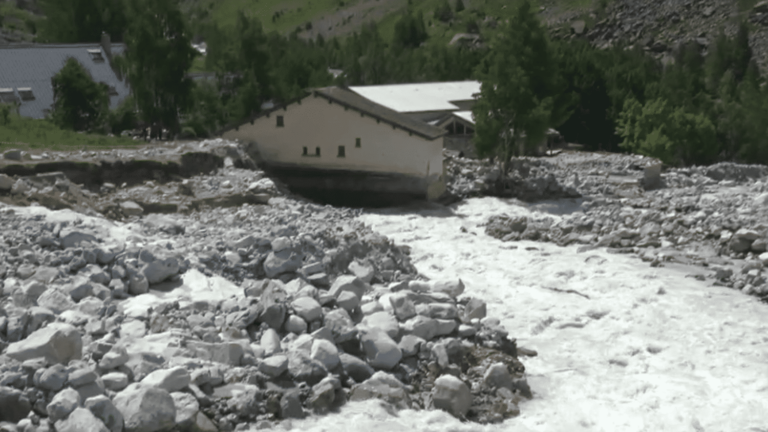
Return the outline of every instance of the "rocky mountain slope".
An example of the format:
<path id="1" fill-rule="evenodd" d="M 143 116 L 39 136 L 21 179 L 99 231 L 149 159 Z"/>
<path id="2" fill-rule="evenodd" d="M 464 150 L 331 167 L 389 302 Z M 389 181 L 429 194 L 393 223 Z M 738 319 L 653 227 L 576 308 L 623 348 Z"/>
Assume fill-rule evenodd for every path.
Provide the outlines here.
<path id="1" fill-rule="evenodd" d="M 640 44 L 659 57 L 670 55 L 676 45 L 686 41 L 696 41 L 705 49 L 720 29 L 729 34 L 734 34 L 740 20 L 749 22 L 752 33 L 750 41 L 757 61 L 763 71 L 768 67 L 768 3 L 756 0 L 588 0 L 584 1 L 562 0 L 539 0 L 532 3 L 539 7 L 542 19 L 550 28 L 554 37 L 586 37 L 598 46 L 608 46 L 619 43 Z M 248 14 L 259 17 L 268 31 L 290 32 L 298 29 L 302 37 L 312 38 L 322 35 L 326 37 L 343 36 L 358 30 L 366 23 L 377 22 L 385 35 L 391 35 L 397 18 L 408 4 L 402 0 L 319 1 L 305 6 L 291 2 L 263 1 L 253 5 L 234 0 L 215 2 L 190 0 L 183 3 L 184 11 L 198 19 L 211 20 L 225 26 L 233 24 L 238 10 L 245 10 Z M 444 23 L 432 16 L 440 1 L 428 0 L 413 3 L 414 10 L 423 12 L 430 35 L 442 41 L 450 41 L 455 34 L 466 32 L 465 26 L 467 19 L 477 19 L 484 38 L 490 38 L 496 29 L 494 23 L 507 19 L 514 8 L 505 1 L 493 0 L 463 0 L 466 10 Z M 0 13 L 4 18 L 0 26 L 0 44 L 34 40 L 34 29 L 42 17 L 34 1 L 6 1 L 0 3 Z"/>
<path id="2" fill-rule="evenodd" d="M 659 55 L 669 55 L 678 44 L 689 41 L 696 41 L 705 50 L 720 30 L 730 35 L 734 34 L 740 22 L 745 21 L 749 23 L 751 32 L 750 44 L 759 65 L 764 71 L 768 63 L 768 2 L 721 0 L 705 0 L 701 1 L 681 0 L 646 0 L 642 1 L 622 0 L 613 0 L 598 15 L 591 13 L 593 24 L 589 25 L 585 22 L 573 21 L 570 31 L 581 33 L 598 46 L 609 46 L 621 42 L 632 44 L 638 44 Z M 581 22 L 585 26 L 582 31 Z"/>

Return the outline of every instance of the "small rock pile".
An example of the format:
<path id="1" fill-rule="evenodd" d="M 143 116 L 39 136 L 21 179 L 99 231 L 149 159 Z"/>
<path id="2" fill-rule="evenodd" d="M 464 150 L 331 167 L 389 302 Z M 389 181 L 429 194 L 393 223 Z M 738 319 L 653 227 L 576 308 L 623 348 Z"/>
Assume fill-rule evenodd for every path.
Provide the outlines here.
<path id="1" fill-rule="evenodd" d="M 446 175 L 447 193 L 452 199 L 446 201 L 453 201 L 471 197 L 486 196 L 512 197 L 527 201 L 560 198 L 571 198 L 580 196 L 576 189 L 570 186 L 563 186 L 553 172 L 553 168 L 547 161 L 536 158 L 513 158 L 510 171 L 507 176 L 502 176 L 502 170 L 498 164 L 494 164 L 486 160 L 480 160 L 459 157 L 448 151 L 444 151 L 444 160 Z"/>
<path id="2" fill-rule="evenodd" d="M 97 215 L 91 200 L 96 196 L 79 185 L 73 183 L 61 172 L 52 172 L 16 178 L 0 172 L 0 196 L 12 197 L 9 201 L 19 205 L 28 205 L 34 202 L 52 209 L 62 209 L 71 208 L 88 215 Z"/>
<path id="3" fill-rule="evenodd" d="M 642 182 L 631 156 L 610 155 L 600 170 L 595 168 L 594 163 L 580 164 L 581 174 L 574 164 L 559 164 L 558 178 L 582 179 L 575 185 L 585 197 L 581 205 L 582 211 L 562 216 L 556 215 L 531 218 L 521 216 L 493 215 L 486 222 L 486 234 L 507 241 L 527 240 L 550 241 L 560 245 L 581 244 L 582 251 L 599 246 L 618 253 L 634 253 L 655 266 L 671 261 L 704 266 L 712 270 L 710 276 L 716 284 L 728 286 L 762 297 L 768 296 L 765 268 L 768 264 L 768 167 L 722 163 L 706 167 L 694 167 L 668 170 L 660 175 L 660 189 L 644 190 Z M 616 188 L 605 181 L 606 175 L 623 179 Z M 604 179 L 601 184 L 595 177 Z"/>
<path id="4" fill-rule="evenodd" d="M 480 422 L 497 422 L 519 414 L 519 401 L 532 397 L 515 342 L 494 318 L 487 317 L 484 301 L 464 296 L 461 280 L 425 281 L 416 274 L 405 247 L 398 246 L 353 220 L 358 211 L 317 205 L 286 198 L 271 198 L 269 204 L 205 209 L 187 214 L 135 216 L 126 223 L 38 208 L 23 211 L 0 207 L 0 394 L 0 430 L 56 431 L 222 431 L 269 427 L 283 419 L 326 413 L 350 401 L 378 398 L 400 408 L 443 409 L 460 418 Z"/>

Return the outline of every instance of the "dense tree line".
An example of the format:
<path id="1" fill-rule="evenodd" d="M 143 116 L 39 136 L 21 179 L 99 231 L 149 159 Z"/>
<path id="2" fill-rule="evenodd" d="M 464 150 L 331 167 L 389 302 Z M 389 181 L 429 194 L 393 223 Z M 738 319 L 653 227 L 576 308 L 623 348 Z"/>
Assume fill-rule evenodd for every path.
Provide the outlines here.
<path id="1" fill-rule="evenodd" d="M 768 114 L 768 96 L 748 43 L 748 27 L 742 24 L 734 38 L 719 34 L 707 50 L 694 42 L 682 44 L 674 50 L 672 61 L 664 65 L 640 50 L 620 46 L 606 50 L 598 50 L 583 42 L 560 43 L 556 49 L 560 62 L 560 75 L 566 83 L 566 89 L 575 99 L 571 115 L 558 129 L 571 141 L 583 143 L 592 149 L 627 150 L 657 157 L 670 164 L 707 164 L 722 160 L 735 160 L 768 163 L 768 146 L 765 122 L 758 120 Z"/>
<path id="2" fill-rule="evenodd" d="M 407 8 L 397 20 L 392 39 L 386 41 L 374 23 L 344 38 L 304 40 L 295 32 L 287 36 L 265 32 L 258 18 L 240 12 L 233 28 L 221 28 L 203 20 L 190 21 L 179 10 L 178 0 L 43 0 L 45 10 L 59 10 L 64 19 L 46 22 L 40 33 L 61 42 L 98 41 L 102 30 L 110 31 L 114 38 L 127 44 L 126 55 L 115 62 L 130 82 L 133 95 L 117 110 L 106 115 L 83 114 L 88 120 L 71 121 L 70 128 L 106 129 L 115 132 L 139 125 L 153 125 L 189 135 L 204 136 L 258 113 L 265 101 L 279 104 L 302 95 L 307 88 L 331 85 L 356 85 L 477 79 L 484 83 L 475 109 L 477 144 L 480 154 L 505 158 L 512 154 L 529 152 L 550 126 L 558 129 L 568 141 L 584 144 L 588 149 L 638 152 L 660 158 L 668 164 L 703 164 L 723 160 L 735 160 L 768 163 L 768 91 L 751 55 L 748 27 L 743 24 L 735 36 L 718 35 L 708 48 L 691 42 L 675 48 L 671 61 L 661 62 L 639 48 L 621 46 L 600 50 L 581 39 L 551 40 L 527 0 L 521 2 L 514 17 L 501 25 L 481 49 L 430 40 L 424 14 Z M 192 82 L 187 75 L 196 53 L 189 47 L 194 34 L 209 45 L 204 68 L 215 73 L 215 77 Z M 458 0 L 453 10 L 446 0 L 431 15 L 436 20 L 452 20 L 465 6 Z M 70 71 L 65 75 L 81 84 L 85 78 Z M 101 13 L 78 14 L 86 6 Z M 335 79 L 329 69 L 344 71 Z M 97 128 L 90 119 L 101 119 Z"/>

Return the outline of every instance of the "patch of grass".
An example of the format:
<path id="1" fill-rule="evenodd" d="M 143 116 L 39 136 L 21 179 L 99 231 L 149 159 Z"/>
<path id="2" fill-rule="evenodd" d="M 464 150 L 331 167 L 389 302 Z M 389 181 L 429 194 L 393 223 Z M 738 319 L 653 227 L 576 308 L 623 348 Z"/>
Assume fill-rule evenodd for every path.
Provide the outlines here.
<path id="1" fill-rule="evenodd" d="M 143 143 L 143 141 L 137 141 L 124 137 L 111 137 L 104 135 L 80 133 L 61 129 L 48 120 L 39 120 L 19 116 L 15 113 L 10 113 L 8 124 L 0 124 L 0 152 L 13 148 L 25 150 L 67 150 L 89 148 L 100 148 L 98 149 L 125 147 L 133 147 Z"/>
<path id="2" fill-rule="evenodd" d="M 201 55 L 198 55 L 198 56 L 194 58 L 190 71 L 190 72 L 194 73 L 195 72 L 208 72 L 205 67 L 205 57 Z"/>
<path id="3" fill-rule="evenodd" d="M 454 11 L 454 17 L 451 22 L 447 23 L 442 22 L 433 16 L 434 11 L 443 0 L 423 0 L 421 1 L 414 1 L 411 7 L 414 13 L 422 11 L 431 43 L 448 43 L 456 33 L 467 33 L 467 21 L 474 20 L 479 24 L 483 20 L 479 15 L 493 17 L 500 22 L 510 18 L 522 0 L 477 0 L 464 2 L 466 9 L 456 14 Z M 391 41 L 395 26 L 403 10 L 380 19 L 378 26 L 383 38 Z M 485 38 L 495 31 L 489 31 L 480 24 L 481 32 Z M 540 3 L 536 0 L 531 0 L 531 6 L 537 11 Z M 573 2 L 590 2 L 594 0 L 567 0 Z M 455 2 L 449 1 L 450 6 L 454 8 Z"/>

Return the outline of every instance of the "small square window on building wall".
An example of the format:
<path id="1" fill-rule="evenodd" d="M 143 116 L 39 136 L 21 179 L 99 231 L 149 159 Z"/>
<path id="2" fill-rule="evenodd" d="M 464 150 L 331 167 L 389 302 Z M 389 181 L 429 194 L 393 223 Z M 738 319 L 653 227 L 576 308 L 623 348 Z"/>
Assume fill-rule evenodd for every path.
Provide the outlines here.
<path id="1" fill-rule="evenodd" d="M 318 157 L 321 155 L 320 148 L 321 147 L 316 147 L 315 150 L 315 156 L 319 156 Z"/>
<path id="2" fill-rule="evenodd" d="M 302 154 L 303 156 L 307 156 L 308 154 L 308 149 L 305 145 L 305 147 L 303 147 L 303 150 Z"/>
<path id="3" fill-rule="evenodd" d="M 345 157 L 345 146 L 338 146 L 338 153 L 337 157 Z"/>
<path id="4" fill-rule="evenodd" d="M 282 116 L 276 116 L 276 123 L 277 127 L 284 127 L 284 117 Z"/>
<path id="5" fill-rule="evenodd" d="M 360 148 L 361 146 L 361 138 L 356 138 L 355 146 L 356 148 Z"/>

